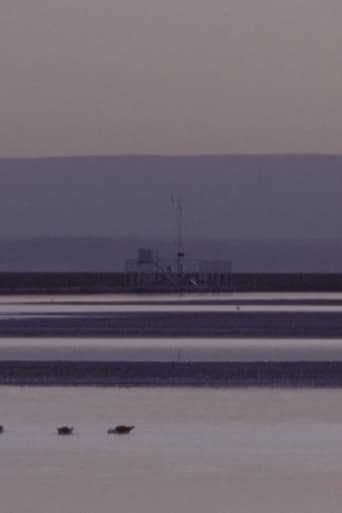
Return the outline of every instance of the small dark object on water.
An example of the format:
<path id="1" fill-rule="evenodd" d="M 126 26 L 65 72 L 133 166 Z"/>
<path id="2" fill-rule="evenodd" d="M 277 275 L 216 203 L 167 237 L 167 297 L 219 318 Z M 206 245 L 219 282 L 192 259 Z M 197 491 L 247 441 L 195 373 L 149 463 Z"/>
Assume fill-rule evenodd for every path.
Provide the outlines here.
<path id="1" fill-rule="evenodd" d="M 74 430 L 74 427 L 64 426 L 62 426 L 57 428 L 57 431 L 59 435 L 72 435 Z"/>
<path id="2" fill-rule="evenodd" d="M 133 430 L 135 426 L 134 426 L 119 425 L 114 428 L 112 428 L 108 429 L 107 433 L 110 434 L 128 434 Z"/>
<path id="3" fill-rule="evenodd" d="M 3 433 L 4 431 L 4 429 L 3 425 L 0 425 L 0 433 Z"/>

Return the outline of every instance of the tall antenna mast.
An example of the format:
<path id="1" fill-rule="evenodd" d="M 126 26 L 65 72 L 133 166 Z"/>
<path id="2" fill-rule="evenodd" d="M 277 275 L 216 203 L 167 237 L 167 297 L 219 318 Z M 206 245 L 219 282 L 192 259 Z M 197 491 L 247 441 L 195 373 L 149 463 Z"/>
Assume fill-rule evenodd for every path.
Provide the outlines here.
<path id="1" fill-rule="evenodd" d="M 176 272 L 181 275 L 184 271 L 184 250 L 183 227 L 183 203 L 181 198 L 174 198 L 172 195 L 171 202 L 175 204 L 176 210 Z"/>

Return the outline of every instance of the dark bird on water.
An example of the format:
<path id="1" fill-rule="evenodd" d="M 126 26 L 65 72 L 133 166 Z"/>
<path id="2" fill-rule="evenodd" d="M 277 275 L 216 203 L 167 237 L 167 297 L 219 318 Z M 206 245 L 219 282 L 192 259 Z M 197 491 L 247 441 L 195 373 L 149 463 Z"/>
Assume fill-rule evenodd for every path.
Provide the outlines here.
<path id="1" fill-rule="evenodd" d="M 57 431 L 59 435 L 72 435 L 74 430 L 74 427 L 64 426 L 62 426 L 57 428 Z"/>
<path id="2" fill-rule="evenodd" d="M 107 433 L 110 434 L 128 434 L 133 430 L 135 426 L 119 425 L 114 428 L 112 428 L 108 429 Z"/>
<path id="3" fill-rule="evenodd" d="M 3 425 L 0 425 L 0 433 L 3 433 L 4 431 L 4 429 Z"/>

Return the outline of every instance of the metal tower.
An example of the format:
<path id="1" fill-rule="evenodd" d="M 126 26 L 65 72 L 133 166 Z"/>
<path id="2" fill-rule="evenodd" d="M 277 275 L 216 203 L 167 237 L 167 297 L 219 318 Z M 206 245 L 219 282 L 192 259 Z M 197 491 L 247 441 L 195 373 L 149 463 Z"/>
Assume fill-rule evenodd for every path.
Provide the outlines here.
<path id="1" fill-rule="evenodd" d="M 184 270 L 184 250 L 183 227 L 183 203 L 181 198 L 175 198 L 172 195 L 171 202 L 175 205 L 176 211 L 176 271 L 178 274 L 182 274 Z"/>

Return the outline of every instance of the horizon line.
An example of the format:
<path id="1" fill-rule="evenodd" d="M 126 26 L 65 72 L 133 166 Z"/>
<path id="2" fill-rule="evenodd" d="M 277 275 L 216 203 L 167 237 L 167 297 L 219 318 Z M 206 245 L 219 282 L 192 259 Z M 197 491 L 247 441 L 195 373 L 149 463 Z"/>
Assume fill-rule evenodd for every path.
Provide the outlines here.
<path id="1" fill-rule="evenodd" d="M 168 154 L 156 153 L 150 152 L 152 153 L 116 153 L 112 154 L 108 153 L 99 154 L 95 153 L 83 154 L 69 154 L 61 155 L 57 154 L 29 156 L 0 156 L 0 161 L 9 160 L 34 160 L 79 159 L 96 158 L 100 159 L 109 158 L 154 158 L 158 159 L 203 158 L 260 158 L 270 157 L 293 158 L 295 157 L 300 158 L 342 158 L 342 153 L 333 153 L 315 152 L 309 153 L 305 152 L 301 153 L 297 152 L 291 153 L 290 152 L 284 153 L 267 152 L 245 153 L 186 153 Z"/>

